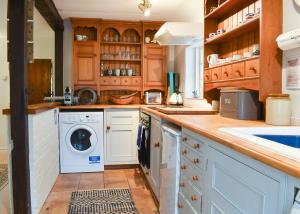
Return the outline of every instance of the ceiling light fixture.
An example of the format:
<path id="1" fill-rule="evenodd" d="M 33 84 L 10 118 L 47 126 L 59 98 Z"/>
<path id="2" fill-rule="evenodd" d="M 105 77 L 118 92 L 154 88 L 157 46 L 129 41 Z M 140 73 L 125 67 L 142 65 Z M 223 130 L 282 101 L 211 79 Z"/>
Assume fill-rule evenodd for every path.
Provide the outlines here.
<path id="1" fill-rule="evenodd" d="M 138 7 L 144 15 L 145 16 L 149 16 L 151 12 L 151 10 L 150 10 L 152 6 L 151 2 L 149 1 L 151 0 L 142 0 L 140 4 L 139 3 Z"/>

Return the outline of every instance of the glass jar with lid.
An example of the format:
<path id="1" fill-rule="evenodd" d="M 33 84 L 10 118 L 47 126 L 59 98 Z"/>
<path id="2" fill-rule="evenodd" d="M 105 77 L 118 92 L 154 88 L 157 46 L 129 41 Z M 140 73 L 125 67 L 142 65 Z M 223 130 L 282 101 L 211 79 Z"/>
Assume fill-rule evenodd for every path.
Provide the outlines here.
<path id="1" fill-rule="evenodd" d="M 289 95 L 290 94 L 269 94 L 266 100 L 266 123 L 272 125 L 283 126 L 287 126 L 291 124 L 291 101 Z"/>

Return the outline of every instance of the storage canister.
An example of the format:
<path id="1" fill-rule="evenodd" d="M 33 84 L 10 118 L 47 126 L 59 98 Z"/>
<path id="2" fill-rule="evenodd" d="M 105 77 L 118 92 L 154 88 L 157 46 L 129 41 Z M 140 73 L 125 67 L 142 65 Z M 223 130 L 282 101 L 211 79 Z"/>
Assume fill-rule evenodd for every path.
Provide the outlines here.
<path id="1" fill-rule="evenodd" d="M 282 126 L 286 126 L 291 124 L 291 102 L 290 98 L 288 94 L 269 94 L 266 100 L 266 123 L 272 125 Z"/>

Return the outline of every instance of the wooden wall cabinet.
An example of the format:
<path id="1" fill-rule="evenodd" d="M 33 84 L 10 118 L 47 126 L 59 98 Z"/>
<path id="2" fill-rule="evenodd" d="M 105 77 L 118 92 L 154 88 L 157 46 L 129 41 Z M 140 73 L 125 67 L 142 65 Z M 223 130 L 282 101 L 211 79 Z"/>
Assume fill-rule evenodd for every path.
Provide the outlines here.
<path id="1" fill-rule="evenodd" d="M 159 89 L 164 90 L 164 89 L 166 85 L 166 76 L 167 72 L 166 69 L 167 60 L 166 62 L 167 52 L 166 47 L 156 45 L 146 44 L 144 50 L 144 64 L 143 68 L 144 76 L 144 84 L 145 90 L 154 88 L 155 89 Z"/>
<path id="2" fill-rule="evenodd" d="M 282 65 L 282 52 L 278 49 L 276 41 L 277 36 L 282 33 L 282 1 L 262 0 L 239 0 L 205 0 L 204 37 L 205 37 L 204 54 L 204 59 L 205 75 L 211 73 L 211 80 L 205 76 L 205 86 L 206 98 L 210 99 L 218 99 L 219 93 L 215 93 L 219 87 L 242 87 L 259 91 L 259 97 L 260 101 L 265 101 L 266 96 L 270 93 L 281 93 Z M 209 54 L 218 54 L 221 59 L 231 58 L 235 55 L 240 55 L 242 59 L 212 66 L 210 68 L 206 59 Z M 216 78 L 216 67 L 221 68 L 221 78 Z M 260 52 L 248 57 L 254 51 L 254 46 L 259 46 Z M 210 37 L 210 33 L 215 33 L 223 28 L 225 32 L 217 34 L 216 36 Z M 253 18 L 247 18 L 248 13 L 256 14 Z M 248 58 L 243 57 L 246 52 Z"/>

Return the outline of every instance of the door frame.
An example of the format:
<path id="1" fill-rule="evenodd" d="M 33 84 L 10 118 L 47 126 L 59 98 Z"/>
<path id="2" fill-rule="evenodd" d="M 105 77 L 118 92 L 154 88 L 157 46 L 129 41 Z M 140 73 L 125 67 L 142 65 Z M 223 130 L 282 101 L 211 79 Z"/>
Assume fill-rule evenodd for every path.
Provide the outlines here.
<path id="1" fill-rule="evenodd" d="M 27 81 L 28 69 L 27 36 L 27 14 L 29 10 L 33 10 L 32 5 L 32 0 L 8 0 L 7 10 L 8 18 L 8 48 L 9 52 L 8 54 L 10 78 L 10 105 L 11 127 L 11 140 L 12 144 L 11 159 L 11 163 L 12 167 L 11 171 L 12 181 L 12 196 L 14 213 L 20 213 L 24 214 L 31 213 L 30 175 L 29 156 L 28 115 L 27 111 L 28 101 L 28 85 Z M 64 28 L 63 21 L 58 12 L 52 0 L 36 0 L 35 5 L 36 7 L 55 32 L 55 67 L 58 74 L 58 89 L 62 86 L 63 64 L 63 32 Z"/>

